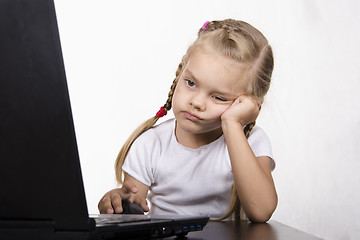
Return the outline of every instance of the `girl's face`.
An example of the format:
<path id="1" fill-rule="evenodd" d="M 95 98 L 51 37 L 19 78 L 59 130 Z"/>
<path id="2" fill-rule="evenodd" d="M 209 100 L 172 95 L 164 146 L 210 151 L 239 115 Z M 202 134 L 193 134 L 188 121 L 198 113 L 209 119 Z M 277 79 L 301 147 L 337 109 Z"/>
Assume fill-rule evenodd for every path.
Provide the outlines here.
<path id="1" fill-rule="evenodd" d="M 186 134 L 199 135 L 203 134 L 207 136 L 213 133 L 216 138 L 221 134 L 221 115 L 228 109 L 235 99 L 243 93 L 240 82 L 242 76 L 238 73 L 242 70 L 243 65 L 221 55 L 217 53 L 202 49 L 196 49 L 191 55 L 183 72 L 180 77 L 173 97 L 172 104 L 173 111 L 177 121 L 176 130 L 176 135 Z"/>

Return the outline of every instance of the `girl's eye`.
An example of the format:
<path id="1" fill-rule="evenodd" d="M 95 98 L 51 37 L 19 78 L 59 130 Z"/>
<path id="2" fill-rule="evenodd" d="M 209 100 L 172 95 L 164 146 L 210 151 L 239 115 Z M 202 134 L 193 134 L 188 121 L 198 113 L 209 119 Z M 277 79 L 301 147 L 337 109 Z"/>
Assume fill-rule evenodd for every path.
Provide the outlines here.
<path id="1" fill-rule="evenodd" d="M 218 96 L 214 96 L 213 98 L 218 101 L 224 102 L 229 100 L 226 99 Z"/>
<path id="2" fill-rule="evenodd" d="M 185 80 L 188 87 L 193 88 L 195 87 L 195 83 L 190 80 Z"/>

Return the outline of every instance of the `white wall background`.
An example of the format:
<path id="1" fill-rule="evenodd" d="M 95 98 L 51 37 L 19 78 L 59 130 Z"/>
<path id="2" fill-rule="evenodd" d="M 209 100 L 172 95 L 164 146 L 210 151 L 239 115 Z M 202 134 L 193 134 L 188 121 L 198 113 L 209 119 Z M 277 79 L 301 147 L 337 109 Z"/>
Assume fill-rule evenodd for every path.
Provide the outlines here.
<path id="1" fill-rule="evenodd" d="M 278 166 L 273 173 L 279 196 L 279 204 L 273 219 L 326 239 L 360 239 L 360 193 L 359 189 L 360 175 L 359 149 L 360 145 L 360 63 L 359 59 L 360 47 L 360 2 L 356 0 L 272 0 L 210 0 L 202 1 L 184 0 L 180 1 L 158 0 L 127 1 L 113 0 L 55 0 L 64 56 L 88 204 L 89 213 L 97 213 L 97 202 L 106 191 L 116 187 L 113 164 L 120 147 L 132 130 L 144 120 L 153 115 L 165 101 L 178 64 L 187 47 L 195 39 L 197 31 L 206 20 L 233 18 L 245 20 L 257 27 L 266 35 L 274 50 L 276 63 L 273 78 L 273 83 L 258 121 L 271 138 Z"/>

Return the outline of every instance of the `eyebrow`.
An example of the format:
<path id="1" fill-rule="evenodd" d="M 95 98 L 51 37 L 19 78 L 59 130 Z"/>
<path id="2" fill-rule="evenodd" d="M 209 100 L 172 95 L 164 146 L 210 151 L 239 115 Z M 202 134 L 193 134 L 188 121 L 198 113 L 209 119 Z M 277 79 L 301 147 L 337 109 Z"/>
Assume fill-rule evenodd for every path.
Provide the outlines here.
<path id="1" fill-rule="evenodd" d="M 198 81 L 194 75 L 190 70 L 186 69 L 184 71 L 185 74 L 189 74 L 191 77 L 192 78 L 196 81 Z"/>

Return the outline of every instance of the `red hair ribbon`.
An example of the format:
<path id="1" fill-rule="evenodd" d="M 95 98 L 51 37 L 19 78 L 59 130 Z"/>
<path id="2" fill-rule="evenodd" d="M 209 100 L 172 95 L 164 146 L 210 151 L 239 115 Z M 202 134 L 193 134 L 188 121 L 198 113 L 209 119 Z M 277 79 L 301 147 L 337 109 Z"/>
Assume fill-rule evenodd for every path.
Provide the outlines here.
<path id="1" fill-rule="evenodd" d="M 157 117 L 160 118 L 166 115 L 167 113 L 167 111 L 163 108 L 165 107 L 161 107 L 160 109 L 156 114 Z"/>

